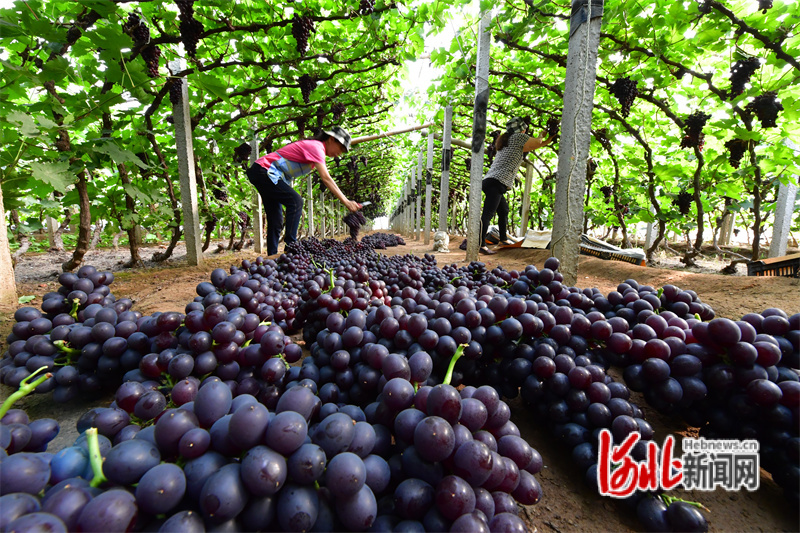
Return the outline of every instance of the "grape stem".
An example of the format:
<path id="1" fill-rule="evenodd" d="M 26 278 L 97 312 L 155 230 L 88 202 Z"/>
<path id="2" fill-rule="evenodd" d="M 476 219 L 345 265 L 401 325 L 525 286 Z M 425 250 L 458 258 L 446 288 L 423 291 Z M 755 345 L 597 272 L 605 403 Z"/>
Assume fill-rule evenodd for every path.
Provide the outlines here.
<path id="1" fill-rule="evenodd" d="M 8 397 L 0 407 L 0 420 L 4 416 L 17 401 L 33 392 L 36 387 L 53 375 L 49 372 L 41 376 L 31 383 L 28 382 L 40 372 L 48 367 L 42 366 L 21 381 L 20 384 L 19 389 Z"/>
<path id="2" fill-rule="evenodd" d="M 260 326 L 267 326 L 271 325 L 271 321 L 267 320 L 264 320 L 257 325 Z M 249 340 L 248 338 L 245 343 L 243 343 L 242 347 L 244 348 L 248 347 L 251 343 L 253 339 L 252 336 Z"/>
<path id="3" fill-rule="evenodd" d="M 669 505 L 674 502 L 682 502 L 706 511 L 711 512 L 709 509 L 702 504 L 698 502 L 692 501 L 688 501 L 675 496 L 670 496 L 663 492 L 660 496 L 666 505 Z"/>
<path id="4" fill-rule="evenodd" d="M 52 342 L 61 353 L 61 355 L 54 357 L 54 361 L 58 364 L 70 364 L 74 361 L 74 357 L 80 355 L 81 350 L 76 348 L 72 348 L 67 345 L 67 341 L 63 340 L 57 340 Z M 64 357 L 66 357 L 66 362 L 62 363 Z"/>
<path id="5" fill-rule="evenodd" d="M 90 483 L 91 487 L 98 488 L 103 482 L 104 484 L 107 480 L 103 473 L 102 466 L 103 459 L 100 452 L 98 433 L 97 428 L 93 427 L 86 430 L 87 441 L 89 452 L 89 457 L 92 470 L 94 475 Z"/>
<path id="6" fill-rule="evenodd" d="M 450 362 L 446 373 L 444 379 L 442 383 L 446 385 L 450 384 L 455 365 L 457 361 L 463 354 L 464 348 L 469 344 L 461 344 L 457 349 Z"/>
<path id="7" fill-rule="evenodd" d="M 287 370 L 291 368 L 291 366 L 286 360 L 283 354 L 278 354 L 274 356 L 272 356 L 282 360 Z"/>
<path id="8" fill-rule="evenodd" d="M 73 319 L 77 320 L 77 314 L 80 303 L 80 301 L 77 297 L 72 300 L 72 307 L 69 313 L 69 314 Z"/>

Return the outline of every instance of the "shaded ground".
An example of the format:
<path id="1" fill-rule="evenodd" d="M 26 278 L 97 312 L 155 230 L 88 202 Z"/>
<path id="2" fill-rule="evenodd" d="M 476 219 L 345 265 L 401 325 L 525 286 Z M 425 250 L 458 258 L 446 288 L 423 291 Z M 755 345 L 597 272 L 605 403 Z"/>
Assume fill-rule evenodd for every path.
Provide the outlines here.
<path id="1" fill-rule="evenodd" d="M 600 498 L 585 487 L 582 474 L 572 463 L 569 452 L 555 442 L 546 429 L 536 422 L 519 400 L 511 401 L 513 421 L 520 427 L 522 434 L 544 457 L 546 468 L 537 476 L 544 489 L 543 499 L 538 505 L 524 508 L 522 513 L 539 532 L 608 531 L 639 531 L 640 527 L 633 513 L 612 500 Z M 657 288 L 668 283 L 696 291 L 703 302 L 710 304 L 719 316 L 737 319 L 749 312 L 759 312 L 770 307 L 778 307 L 791 314 L 800 312 L 800 280 L 785 278 L 755 278 L 642 267 L 626 263 L 581 256 L 578 273 L 578 287 L 596 287 L 607 294 L 628 277 Z M 135 301 L 134 308 L 145 313 L 170 310 L 181 311 L 194 296 L 197 283 L 208 280 L 211 269 L 240 263 L 241 259 L 254 257 L 252 250 L 222 255 L 206 254 L 204 267 L 186 267 L 184 253 L 180 249 L 173 261 L 153 269 L 137 269 L 116 273 L 112 291 L 117 297 L 130 297 Z M 710 531 L 723 532 L 758 531 L 800 531 L 798 512 L 786 503 L 779 488 L 766 472 L 762 471 L 761 486 L 756 493 L 715 491 L 691 493 L 686 499 L 699 501 L 709 508 Z M 109 398 L 87 401 L 79 405 L 54 406 L 46 396 L 29 399 L 23 403 L 33 418 L 51 416 L 61 420 L 62 433 L 49 451 L 71 444 L 75 437 L 75 420 L 91 406 L 108 404 Z M 58 287 L 56 277 L 61 258 L 46 254 L 28 258 L 17 267 L 18 294 L 43 294 Z M 515 249 L 480 258 L 490 266 L 501 265 L 508 269 L 521 269 L 530 263 L 542 267 L 550 251 Z M 696 429 L 688 428 L 678 419 L 664 416 L 648 408 L 640 395 L 634 394 L 636 403 L 643 408 L 656 431 L 656 441 L 661 443 L 668 434 L 695 436 Z M 117 262 L 127 260 L 127 250 L 114 253 L 93 252 L 87 261 L 104 269 L 119 270 Z M 453 236 L 450 254 L 436 254 L 440 265 L 453 263 L 464 264 L 464 252 L 457 249 L 461 239 Z M 407 239 L 407 246 L 386 250 L 387 254 L 430 253 L 433 247 Z M 0 331 L 9 331 L 13 317 L 1 316 Z M 0 386 L 0 396 L 6 396 L 10 391 Z M 149 250 L 143 257 L 151 257 Z M 719 268 L 728 263 L 720 262 Z"/>

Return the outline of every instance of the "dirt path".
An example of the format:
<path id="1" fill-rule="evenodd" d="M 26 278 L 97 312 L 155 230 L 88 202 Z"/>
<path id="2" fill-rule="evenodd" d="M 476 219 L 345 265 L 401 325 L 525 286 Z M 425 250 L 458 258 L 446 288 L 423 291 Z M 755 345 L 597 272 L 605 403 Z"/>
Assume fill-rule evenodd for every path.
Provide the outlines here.
<path id="1" fill-rule="evenodd" d="M 518 399 L 511 403 L 514 422 L 520 427 L 522 434 L 544 457 L 546 468 L 537 476 L 544 489 L 543 499 L 538 505 L 524 508 L 523 514 L 539 532 L 610 531 L 638 531 L 640 527 L 634 514 L 613 500 L 600 498 L 587 489 L 580 473 L 566 450 L 555 441 L 546 428 L 536 423 Z M 581 256 L 578 273 L 580 288 L 596 287 L 607 294 L 628 277 L 655 287 L 671 284 L 696 291 L 703 302 L 710 304 L 719 316 L 737 319 L 749 312 L 759 312 L 770 307 L 778 307 L 791 314 L 800 312 L 800 280 L 785 278 L 754 278 L 743 276 L 727 276 L 636 266 L 626 263 Z M 206 254 L 206 263 L 200 268 L 187 267 L 181 251 L 170 263 L 153 268 L 116 272 L 112 291 L 118 297 L 130 297 L 135 301 L 134 308 L 145 313 L 171 310 L 180 311 L 196 295 L 195 288 L 200 281 L 207 281 L 211 270 L 218 267 L 227 268 L 255 255 L 251 250 L 233 254 Z M 687 499 L 697 500 L 709 508 L 710 532 L 768 531 L 799 531 L 800 527 L 797 511 L 786 503 L 778 486 L 762 470 L 761 487 L 756 493 L 715 491 L 689 494 Z M 19 293 L 41 295 L 58 287 L 56 276 L 59 257 L 38 257 L 21 265 L 18 282 Z M 530 263 L 542 267 L 550 251 L 516 249 L 481 258 L 490 267 L 501 265 L 507 269 L 521 269 Z M 662 443 L 666 435 L 693 435 L 697 432 L 674 418 L 663 416 L 648 408 L 640 395 L 634 394 L 634 401 L 641 407 L 656 431 L 656 441 Z M 62 422 L 62 434 L 55 446 L 69 445 L 75 437 L 74 420 L 90 406 L 107 404 L 110 399 L 103 398 L 80 405 L 56 406 L 56 415 Z M 24 403 L 33 417 L 53 416 L 53 405 L 45 397 L 32 399 Z M 452 239 L 450 254 L 436 254 L 440 266 L 451 263 L 464 264 L 464 252 L 457 249 L 460 240 Z M 407 246 L 387 249 L 386 254 L 431 253 L 432 247 L 407 239 Z M 110 257 L 98 252 L 89 262 L 110 269 L 127 254 L 124 250 Z M 2 331 L 7 331 L 13 318 L 0 315 Z M 9 392 L 2 388 L 2 396 Z"/>

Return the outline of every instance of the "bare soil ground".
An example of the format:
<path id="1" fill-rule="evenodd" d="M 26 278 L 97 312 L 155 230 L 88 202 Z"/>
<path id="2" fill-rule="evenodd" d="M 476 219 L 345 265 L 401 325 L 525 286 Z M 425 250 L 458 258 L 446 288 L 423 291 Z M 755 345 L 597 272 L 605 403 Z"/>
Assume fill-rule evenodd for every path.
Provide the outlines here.
<path id="1" fill-rule="evenodd" d="M 539 504 L 522 508 L 522 513 L 533 530 L 558 532 L 639 531 L 641 527 L 632 511 L 613 500 L 601 498 L 585 487 L 582 474 L 572 463 L 569 452 L 555 442 L 546 427 L 537 423 L 519 400 L 511 401 L 513 421 L 519 426 L 523 436 L 543 455 L 546 467 L 537 477 L 543 486 L 544 496 Z M 777 306 L 789 314 L 800 312 L 800 279 L 716 275 L 727 262 L 714 262 L 701 268 L 707 273 L 678 269 L 639 267 L 627 263 L 580 256 L 578 287 L 596 287 L 607 294 L 628 277 L 655 287 L 671 284 L 696 291 L 702 300 L 712 306 L 718 316 L 737 319 L 747 313 Z M 225 268 L 256 256 L 251 250 L 221 255 L 206 253 L 203 267 L 187 267 L 184 249 L 179 248 L 173 261 L 147 268 L 121 271 L 119 263 L 128 259 L 128 250 L 91 252 L 86 262 L 115 273 L 116 279 L 111 288 L 116 297 L 131 297 L 134 301 L 134 308 L 144 313 L 173 310 L 180 311 L 194 297 L 197 283 L 208 280 L 209 272 L 216 267 Z M 698 501 L 707 507 L 711 532 L 800 531 L 800 515 L 783 498 L 781 490 L 762 469 L 760 490 L 753 492 L 695 492 L 687 494 L 685 499 Z M 67 254 L 42 254 L 23 258 L 17 268 L 18 294 L 40 296 L 57 288 L 57 275 Z M 61 421 L 62 433 L 49 451 L 70 445 L 76 436 L 75 420 L 91 406 L 108 404 L 109 398 L 85 401 L 78 405 L 53 405 L 47 396 L 27 399 L 22 405 L 34 417 L 55 417 Z M 541 268 L 549 254 L 547 250 L 512 249 L 480 258 L 489 266 L 501 265 L 507 269 L 521 269 L 532 263 Z M 656 430 L 656 441 L 662 443 L 666 435 L 696 436 L 696 428 L 687 427 L 680 419 L 661 415 L 648 407 L 640 394 L 633 397 Z M 440 265 L 453 263 L 464 264 L 464 252 L 457 249 L 462 238 L 453 236 L 449 254 L 435 254 Z M 407 246 L 387 249 L 387 254 L 432 253 L 432 246 L 407 238 Z M 3 339 L 13 323 L 13 315 L 0 315 L 0 332 Z M 0 396 L 5 397 L 11 392 L 0 386 Z M 154 249 L 143 251 L 142 256 L 150 258 Z M 664 260 L 679 265 L 676 258 Z"/>

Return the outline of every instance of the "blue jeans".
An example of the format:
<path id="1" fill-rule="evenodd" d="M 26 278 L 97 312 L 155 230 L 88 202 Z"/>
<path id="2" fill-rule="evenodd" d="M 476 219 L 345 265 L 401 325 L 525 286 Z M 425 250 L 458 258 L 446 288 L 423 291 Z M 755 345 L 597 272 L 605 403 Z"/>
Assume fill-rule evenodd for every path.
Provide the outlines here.
<path id="1" fill-rule="evenodd" d="M 289 184 L 279 179 L 277 185 L 273 183 L 265 168 L 260 165 L 253 163 L 246 172 L 249 180 L 257 190 L 262 200 L 267 220 L 267 247 L 268 255 L 273 255 L 277 253 L 281 230 L 284 222 L 283 205 L 286 209 L 286 221 L 284 242 L 291 243 L 297 241 L 297 233 L 302 213 L 303 199 Z"/>

